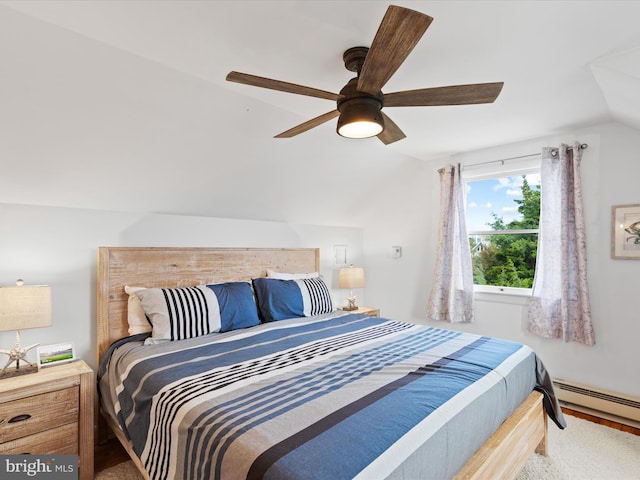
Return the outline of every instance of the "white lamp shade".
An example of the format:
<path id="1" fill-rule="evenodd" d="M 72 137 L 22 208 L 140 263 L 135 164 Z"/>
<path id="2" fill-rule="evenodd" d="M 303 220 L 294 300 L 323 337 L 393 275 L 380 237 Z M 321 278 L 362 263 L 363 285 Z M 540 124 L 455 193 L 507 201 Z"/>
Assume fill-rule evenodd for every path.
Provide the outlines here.
<path id="1" fill-rule="evenodd" d="M 13 286 L 11 287 L 0 287 L 0 331 L 17 330 L 32 328 L 46 327 L 51 325 L 51 287 L 47 286 Z"/>
<path id="2" fill-rule="evenodd" d="M 364 269 L 360 267 L 354 267 L 353 266 L 349 267 L 340 269 L 339 274 L 339 288 L 344 289 L 364 288 L 365 284 L 365 278 Z"/>

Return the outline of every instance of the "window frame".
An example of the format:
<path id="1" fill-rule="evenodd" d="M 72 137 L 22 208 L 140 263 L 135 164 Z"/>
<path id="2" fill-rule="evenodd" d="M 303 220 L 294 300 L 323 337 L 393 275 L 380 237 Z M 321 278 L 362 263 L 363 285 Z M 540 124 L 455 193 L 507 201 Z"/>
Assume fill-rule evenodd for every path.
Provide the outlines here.
<path id="1" fill-rule="evenodd" d="M 480 181 L 533 174 L 541 174 L 541 159 L 537 154 L 534 158 L 519 157 L 507 162 L 506 160 L 499 160 L 476 164 L 462 165 L 461 179 L 463 184 L 463 191 L 465 211 L 465 219 L 467 214 L 467 194 L 468 188 L 467 184 Z M 532 293 L 532 288 L 521 288 L 504 286 L 484 285 L 478 285 L 474 283 L 474 293 L 489 294 L 512 297 L 530 297 Z M 540 228 L 536 229 L 510 230 L 467 230 L 467 238 L 475 235 L 527 234 L 535 233 L 539 236 Z"/>

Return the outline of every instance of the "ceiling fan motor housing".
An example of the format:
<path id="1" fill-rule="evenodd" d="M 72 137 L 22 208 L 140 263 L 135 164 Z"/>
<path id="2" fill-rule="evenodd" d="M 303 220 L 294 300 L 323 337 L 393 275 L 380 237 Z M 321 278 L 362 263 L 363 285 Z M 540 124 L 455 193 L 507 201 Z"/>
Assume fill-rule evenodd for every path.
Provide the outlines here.
<path id="1" fill-rule="evenodd" d="M 340 97 L 337 101 L 337 108 L 340 113 L 337 125 L 337 131 L 340 132 L 341 127 L 347 124 L 363 120 L 372 121 L 379 124 L 384 130 L 384 120 L 380 111 L 383 106 L 383 95 L 381 91 L 375 95 L 371 95 L 367 93 L 358 91 L 357 88 L 358 77 L 353 77 L 340 92 Z"/>

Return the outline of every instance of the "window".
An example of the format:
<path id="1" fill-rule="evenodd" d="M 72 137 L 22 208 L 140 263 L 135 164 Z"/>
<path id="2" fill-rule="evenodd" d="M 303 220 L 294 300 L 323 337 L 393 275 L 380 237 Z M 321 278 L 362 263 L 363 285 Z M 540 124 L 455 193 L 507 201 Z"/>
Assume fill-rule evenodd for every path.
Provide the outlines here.
<path id="1" fill-rule="evenodd" d="M 540 172 L 539 161 L 532 165 L 510 170 L 493 168 L 493 173 L 475 173 L 473 168 L 465 169 L 464 178 L 465 183 L 467 228 L 472 259 L 474 283 L 476 291 L 515 293 L 529 293 L 533 283 L 537 250 L 540 207 Z"/>

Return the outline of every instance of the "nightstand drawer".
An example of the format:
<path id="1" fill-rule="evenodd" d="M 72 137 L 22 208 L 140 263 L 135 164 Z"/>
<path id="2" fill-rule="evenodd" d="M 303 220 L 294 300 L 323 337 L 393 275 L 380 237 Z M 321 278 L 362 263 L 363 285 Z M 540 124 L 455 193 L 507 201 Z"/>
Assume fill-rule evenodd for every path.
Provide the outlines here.
<path id="1" fill-rule="evenodd" d="M 78 454 L 78 423 L 71 423 L 59 427 L 41 432 L 4 443 L 0 444 L 0 454 Z"/>
<path id="2" fill-rule="evenodd" d="M 72 423 L 77 423 L 79 408 L 79 391 L 78 386 L 27 397 L 0 404 L 0 450 L 5 442 L 28 436 L 60 426 Z"/>

